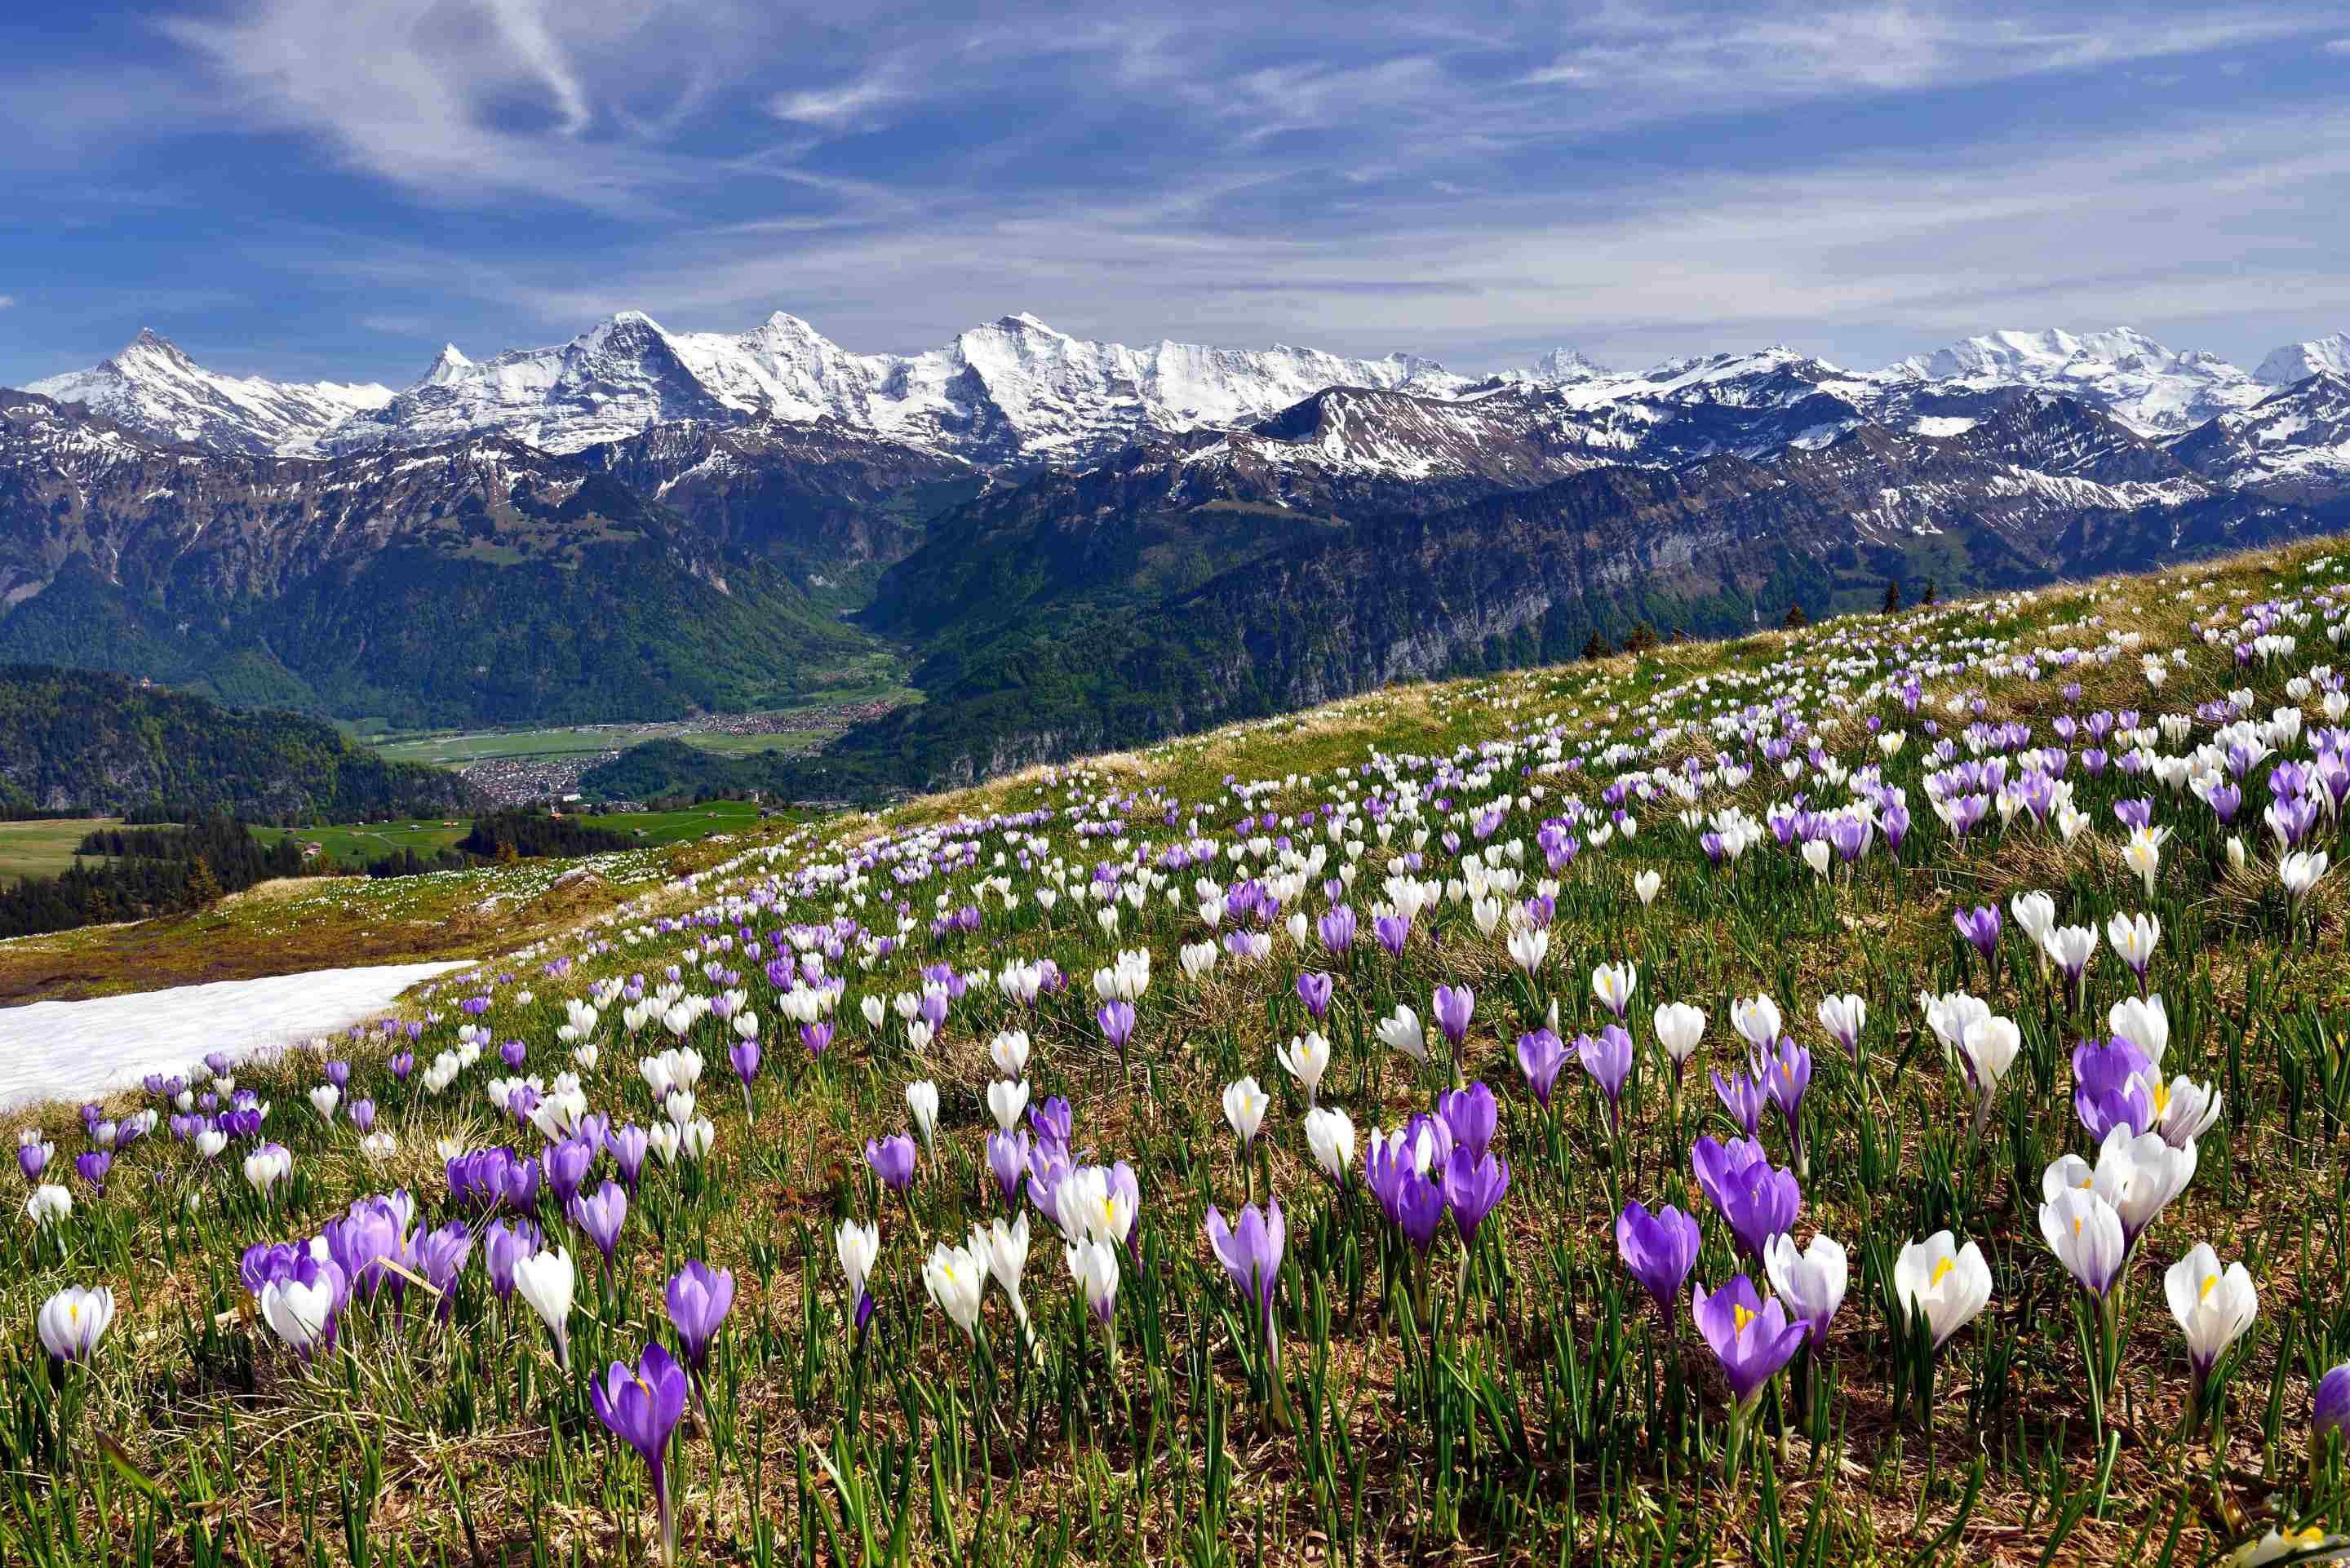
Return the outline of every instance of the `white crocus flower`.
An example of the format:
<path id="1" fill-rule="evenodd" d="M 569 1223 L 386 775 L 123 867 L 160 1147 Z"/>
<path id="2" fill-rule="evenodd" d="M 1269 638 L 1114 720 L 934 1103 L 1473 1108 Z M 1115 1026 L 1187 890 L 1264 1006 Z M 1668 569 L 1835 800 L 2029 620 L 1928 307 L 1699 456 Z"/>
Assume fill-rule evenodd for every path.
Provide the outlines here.
<path id="1" fill-rule="evenodd" d="M 1959 1246 L 1951 1232 L 1946 1230 L 1904 1246 L 1896 1262 L 1893 1278 L 1897 1295 L 1908 1310 L 1923 1312 L 1937 1348 L 1982 1311 L 1991 1295 L 1991 1274 L 1978 1244 L 1970 1241 Z"/>
<path id="2" fill-rule="evenodd" d="M 1305 1116 L 1305 1128 L 1310 1151 L 1317 1166 L 1336 1184 L 1344 1186 L 1353 1164 L 1357 1137 L 1354 1125 L 1345 1109 L 1333 1106 L 1310 1109 Z"/>
<path id="3" fill-rule="evenodd" d="M 1226 1085 L 1222 1096 L 1222 1106 L 1228 1123 L 1244 1150 L 1253 1144 L 1269 1105 L 1269 1099 L 1252 1075 Z"/>
<path id="4" fill-rule="evenodd" d="M 1730 1011 L 1732 1026 L 1751 1045 L 1766 1050 L 1773 1046 L 1782 1031 L 1782 1014 L 1773 999 L 1765 994 L 1732 1000 Z"/>
<path id="5" fill-rule="evenodd" d="M 2212 1247 L 2199 1241 L 2165 1272 L 2165 1289 L 2170 1309 L 2187 1340 L 2191 1366 L 2199 1385 L 2229 1348 L 2251 1326 L 2258 1314 L 2258 1293 L 2243 1263 L 2238 1261 L 2222 1269 Z"/>
<path id="6" fill-rule="evenodd" d="M 1393 1014 L 1377 1023 L 1376 1033 L 1382 1044 L 1409 1055 L 1423 1064 L 1428 1061 L 1428 1045 L 1424 1029 L 1415 1012 L 1408 1005 L 1399 1003 Z"/>
<path id="7" fill-rule="evenodd" d="M 568 1320 L 573 1305 L 577 1276 L 568 1249 L 557 1248 L 516 1260 L 513 1269 L 514 1289 L 545 1323 L 556 1339 L 560 1365 L 567 1371 L 569 1365 Z"/>
<path id="8" fill-rule="evenodd" d="M 1276 1053 L 1279 1063 L 1298 1083 L 1305 1093 L 1310 1109 L 1315 1103 L 1319 1085 L 1330 1064 L 1332 1053 L 1328 1040 L 1316 1031 L 1309 1031 L 1301 1036 L 1295 1037 Z"/>
<path id="9" fill-rule="evenodd" d="M 1001 1131 L 1009 1134 L 1018 1123 L 1031 1098 L 1030 1085 L 1024 1079 L 1016 1082 L 999 1079 L 990 1082 L 986 1091 L 986 1103 Z"/>
<path id="10" fill-rule="evenodd" d="M 951 1246 L 939 1242 L 923 1269 L 924 1285 L 931 1298 L 967 1336 L 976 1338 L 985 1283 L 990 1276 L 989 1265 L 969 1248 Z"/>
<path id="11" fill-rule="evenodd" d="M 1687 1002 L 1673 1002 L 1655 1009 L 1653 1023 L 1659 1043 L 1677 1066 L 1684 1065 L 1699 1048 L 1707 1023 L 1705 1012 Z"/>
<path id="12" fill-rule="evenodd" d="M 934 1140 L 940 1101 L 938 1087 L 934 1081 L 925 1079 L 910 1082 L 904 1091 L 904 1096 L 916 1131 L 926 1151 L 935 1158 Z"/>

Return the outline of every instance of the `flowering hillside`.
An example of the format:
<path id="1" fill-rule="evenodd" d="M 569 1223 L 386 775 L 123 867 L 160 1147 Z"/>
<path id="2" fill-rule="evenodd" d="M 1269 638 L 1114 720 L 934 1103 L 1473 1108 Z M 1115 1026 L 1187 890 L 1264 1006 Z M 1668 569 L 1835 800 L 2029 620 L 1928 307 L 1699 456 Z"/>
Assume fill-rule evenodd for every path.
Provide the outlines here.
<path id="1" fill-rule="evenodd" d="M 2325 1555 L 2350 1521 L 2350 1197 L 2341 1156 L 2350 1073 L 2337 837 L 2350 784 L 2350 558 L 2319 547 L 1448 686 L 1417 687 L 749 842 L 586 925 L 428 986 L 395 1016 L 263 1062 L 212 1054 L 118 1101 L 20 1118 L 18 1219 L 0 1231 L 0 1312 L 16 1325 L 0 1398 L 0 1560 L 353 1563 L 1383 1563 L 1456 1555 L 1540 1563 L 2193 1563 Z"/>

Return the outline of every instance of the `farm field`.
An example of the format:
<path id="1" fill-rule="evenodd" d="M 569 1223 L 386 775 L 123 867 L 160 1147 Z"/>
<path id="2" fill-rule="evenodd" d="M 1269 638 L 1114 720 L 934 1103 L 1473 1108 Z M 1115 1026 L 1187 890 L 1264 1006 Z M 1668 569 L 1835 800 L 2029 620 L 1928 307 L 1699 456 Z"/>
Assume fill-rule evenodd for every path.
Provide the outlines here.
<path id="1" fill-rule="evenodd" d="M 891 806 L 589 860 L 592 883 L 554 861 L 238 904 L 225 944 L 332 943 L 470 922 L 473 970 L 431 981 L 369 1023 L 262 1061 L 192 1063 L 106 1105 L 18 1116 L 26 1217 L 0 1230 L 0 1314 L 25 1324 L 0 1399 L 0 1562 L 70 1562 L 91 1542 L 215 1561 L 486 1562 L 1068 1563 L 2184 1564 L 2316 1561 L 2350 1550 L 2350 976 L 2339 854 L 2350 779 L 2350 556 L 2331 542 L 2205 565 L 1376 695 Z M 122 956 L 88 937 L 69 951 L 108 974 Z"/>
<path id="2" fill-rule="evenodd" d="M 862 703 L 919 701 L 920 693 L 887 679 L 826 689 L 790 707 L 739 715 L 711 715 L 679 721 L 403 733 L 359 730 L 359 735 L 389 759 L 458 768 L 486 761 L 562 758 L 616 752 L 653 739 L 675 739 L 715 752 L 736 755 L 772 751 L 791 753 L 816 748 L 846 724 L 826 722 L 835 710 Z"/>
<path id="3" fill-rule="evenodd" d="M 27 877 L 53 876 L 68 868 L 73 863 L 75 847 L 88 832 L 119 825 L 119 817 L 82 818 L 0 822 L 0 883 Z"/>

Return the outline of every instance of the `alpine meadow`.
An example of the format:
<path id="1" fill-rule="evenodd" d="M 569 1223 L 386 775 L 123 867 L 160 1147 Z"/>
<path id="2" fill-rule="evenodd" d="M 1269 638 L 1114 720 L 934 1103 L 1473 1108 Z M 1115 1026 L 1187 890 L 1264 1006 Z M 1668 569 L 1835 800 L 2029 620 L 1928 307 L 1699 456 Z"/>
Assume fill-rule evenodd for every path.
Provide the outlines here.
<path id="1" fill-rule="evenodd" d="M 2337 5 L 1900 0 L 1376 5 L 775 0 L 26 0 L 0 16 L 0 1568 L 2266 1568 L 2350 1561 L 2350 22 Z"/>

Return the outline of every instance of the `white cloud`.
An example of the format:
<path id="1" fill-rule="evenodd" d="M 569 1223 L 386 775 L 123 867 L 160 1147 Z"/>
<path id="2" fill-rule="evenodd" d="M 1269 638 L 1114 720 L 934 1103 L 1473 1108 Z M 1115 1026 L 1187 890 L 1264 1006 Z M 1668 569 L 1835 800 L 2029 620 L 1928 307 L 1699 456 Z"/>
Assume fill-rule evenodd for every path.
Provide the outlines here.
<path id="1" fill-rule="evenodd" d="M 634 305 L 679 327 L 736 327 L 775 307 L 792 310 L 854 349 L 930 348 L 960 327 L 1025 304 L 1066 331 L 1144 342 L 1164 336 L 1215 342 L 1302 341 L 1348 353 L 1412 348 L 1486 369 L 1524 344 L 1583 343 L 1620 364 L 1776 338 L 1866 365 L 1990 327 L 2131 323 L 2158 335 L 2259 310 L 2320 319 L 2338 312 L 2342 288 L 2330 237 L 2307 226 L 2312 203 L 2350 177 L 2350 111 L 2214 119 L 2157 136 L 2132 132 L 2054 150 L 2022 141 L 1984 151 L 1969 167 L 1877 151 L 1781 173 L 1655 172 L 1536 211 L 1368 213 L 1358 227 L 1280 239 L 1167 220 L 1170 207 L 1215 207 L 1215 184 L 1050 215 L 1006 214 L 977 192 L 959 200 L 942 192 L 920 233 L 843 226 L 795 233 L 783 251 L 767 236 L 693 235 L 583 280 L 567 270 L 508 273 L 499 300 L 571 328 L 613 309 Z M 2264 344 L 2200 344 L 2242 354 Z"/>
<path id="2" fill-rule="evenodd" d="M 898 62 L 892 60 L 871 71 L 852 79 L 822 88 L 790 91 L 775 95 L 770 103 L 771 113 L 786 121 L 830 128 L 868 118 L 873 111 L 904 97 L 905 86 Z"/>
<path id="3" fill-rule="evenodd" d="M 15 306 L 18 302 L 16 296 L 5 294 L 0 294 L 0 310 Z"/>
<path id="4" fill-rule="evenodd" d="M 2338 315 L 2345 116 L 2303 72 L 2350 47 L 2336 16 L 2260 8 L 2214 16 L 2177 4 L 2102 15 L 2050 0 L 1829 0 L 1825 14 L 1780 0 L 1616 0 L 1451 16 L 1398 0 L 1159 1 L 1118 10 L 795 0 L 182 0 L 167 58 L 123 63 L 165 93 L 156 112 L 127 119 L 110 66 L 65 95 L 0 82 L 37 129 L 0 151 L 46 169 L 81 207 L 139 187 L 212 207 L 250 193 L 168 176 L 175 149 L 214 138 L 296 172 L 321 154 L 354 173 L 298 214 L 241 208 L 244 265 L 211 281 L 257 295 L 290 274 L 350 301 L 342 327 L 477 345 L 566 336 L 613 307 L 643 307 L 677 327 L 729 327 L 785 307 L 857 348 L 930 348 L 958 328 L 1022 306 L 1087 335 L 1421 350 L 1478 367 L 1528 342 L 1578 341 L 1623 362 L 1774 336 L 1860 362 L 1992 326 L 2207 320 L 2225 306 Z M 16 279 L 51 323 L 67 302 L 35 275 Z M 495 224 L 424 211 L 486 208 Z"/>
<path id="5" fill-rule="evenodd" d="M 702 90 L 688 45 L 723 47 L 722 6 L 705 14 L 680 5 L 591 0 L 556 5 L 542 0 L 360 0 L 325 7 L 303 0 L 252 0 L 228 18 L 178 16 L 162 20 L 160 30 L 210 65 L 230 96 L 219 110 L 269 127 L 325 133 L 342 160 L 435 202 L 465 202 L 510 192 L 626 214 L 652 215 L 647 198 L 707 178 L 707 170 L 653 147 L 667 106 Z M 617 132 L 598 136 L 599 110 L 609 106 Z"/>

